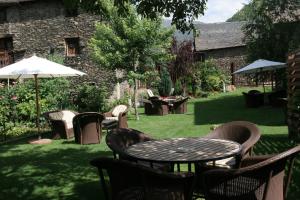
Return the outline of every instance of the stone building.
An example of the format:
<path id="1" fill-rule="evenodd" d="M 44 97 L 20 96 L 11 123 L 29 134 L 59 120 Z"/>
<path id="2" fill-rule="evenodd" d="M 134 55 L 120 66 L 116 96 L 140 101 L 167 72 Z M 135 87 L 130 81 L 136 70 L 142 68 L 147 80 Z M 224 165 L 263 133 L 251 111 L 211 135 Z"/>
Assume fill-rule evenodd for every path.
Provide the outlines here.
<path id="1" fill-rule="evenodd" d="M 106 83 L 111 86 L 115 76 L 113 72 L 102 68 L 93 62 L 91 60 L 90 52 L 88 46 L 88 42 L 95 30 L 94 23 L 101 20 L 99 16 L 91 15 L 83 12 L 77 9 L 67 9 L 64 5 L 62 0 L 0 0 L 0 67 L 21 59 L 25 57 L 29 57 L 35 54 L 42 57 L 46 57 L 50 54 L 59 54 L 65 58 L 65 64 L 69 66 L 86 72 L 88 75 L 77 79 L 77 81 L 99 82 Z"/>
<path id="2" fill-rule="evenodd" d="M 195 25 L 197 31 L 197 35 L 195 37 L 195 58 L 199 61 L 203 61 L 210 58 L 214 60 L 218 66 L 222 68 L 231 78 L 231 85 L 241 85 L 246 84 L 245 80 L 241 77 L 237 75 L 231 75 L 231 73 L 242 67 L 246 65 L 246 46 L 243 40 L 244 36 L 242 29 L 244 22 L 225 22 L 223 23 L 213 23 L 209 24 L 201 23 Z"/>

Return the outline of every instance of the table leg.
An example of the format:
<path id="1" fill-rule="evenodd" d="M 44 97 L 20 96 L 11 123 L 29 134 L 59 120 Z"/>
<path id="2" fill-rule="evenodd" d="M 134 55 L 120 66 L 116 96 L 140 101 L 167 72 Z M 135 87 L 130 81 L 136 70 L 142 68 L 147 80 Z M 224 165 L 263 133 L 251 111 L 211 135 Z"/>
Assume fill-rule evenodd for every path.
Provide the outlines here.
<path id="1" fill-rule="evenodd" d="M 191 163 L 188 163 L 188 171 L 191 172 Z"/>
<path id="2" fill-rule="evenodd" d="M 180 172 L 180 163 L 177 163 L 177 171 Z"/>

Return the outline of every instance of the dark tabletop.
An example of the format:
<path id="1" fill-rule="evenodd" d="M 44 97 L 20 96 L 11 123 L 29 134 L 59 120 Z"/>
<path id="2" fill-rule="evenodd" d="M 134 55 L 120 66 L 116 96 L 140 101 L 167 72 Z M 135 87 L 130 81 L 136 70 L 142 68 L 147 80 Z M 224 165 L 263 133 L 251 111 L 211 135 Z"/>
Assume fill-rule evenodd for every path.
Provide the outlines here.
<path id="1" fill-rule="evenodd" d="M 183 163 L 196 162 L 203 162 L 212 161 L 235 156 L 239 155 L 241 150 L 241 145 L 235 142 L 226 140 L 201 138 L 175 138 L 159 140 L 149 141 L 136 144 L 131 146 L 126 150 L 127 154 L 140 160 L 144 160 L 154 162 L 179 162 Z"/>

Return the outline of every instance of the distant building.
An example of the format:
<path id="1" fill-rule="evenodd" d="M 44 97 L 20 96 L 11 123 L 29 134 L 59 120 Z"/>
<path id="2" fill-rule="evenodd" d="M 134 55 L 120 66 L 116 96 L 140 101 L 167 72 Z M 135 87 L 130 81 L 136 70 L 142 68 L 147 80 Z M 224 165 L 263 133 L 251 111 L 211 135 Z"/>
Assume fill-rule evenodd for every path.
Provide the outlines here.
<path id="1" fill-rule="evenodd" d="M 69 66 L 86 72 L 89 76 L 84 76 L 80 79 L 85 79 L 90 82 L 102 82 L 110 84 L 112 82 L 111 79 L 115 77 L 113 72 L 101 68 L 91 61 L 89 53 L 88 42 L 95 30 L 94 23 L 101 20 L 99 16 L 91 15 L 83 12 L 77 9 L 69 9 L 65 7 L 62 0 L 0 0 L 0 67 L 21 59 L 25 57 L 29 57 L 35 54 L 45 57 L 53 53 L 61 55 L 65 58 L 65 64 Z"/>
<path id="2" fill-rule="evenodd" d="M 231 75 L 231 83 L 232 85 L 239 84 L 237 85 L 244 84 L 244 80 L 236 76 L 230 74 L 233 72 L 242 67 L 246 65 L 246 46 L 243 40 L 244 36 L 242 29 L 244 22 L 226 22 L 222 23 L 213 23 L 209 24 L 201 23 L 195 25 L 197 32 L 194 43 L 195 47 L 195 59 L 198 61 L 204 61 L 210 58 L 214 60 L 218 66 L 222 68 L 228 75 Z"/>

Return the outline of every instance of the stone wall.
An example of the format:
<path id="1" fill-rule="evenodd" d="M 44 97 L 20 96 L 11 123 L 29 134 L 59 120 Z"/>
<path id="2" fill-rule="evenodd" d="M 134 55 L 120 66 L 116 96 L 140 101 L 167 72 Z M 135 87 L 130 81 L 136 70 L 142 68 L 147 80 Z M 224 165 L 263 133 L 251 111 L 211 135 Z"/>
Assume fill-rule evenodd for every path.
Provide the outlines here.
<path id="1" fill-rule="evenodd" d="M 207 59 L 211 58 L 215 61 L 216 65 L 220 67 L 230 78 L 230 82 L 235 84 L 233 85 L 247 85 L 251 84 L 247 78 L 242 75 L 232 75 L 232 71 L 233 72 L 243 67 L 247 64 L 246 61 L 246 47 L 242 46 L 243 47 L 236 47 L 220 49 L 210 50 L 205 52 L 205 58 Z"/>
<path id="2" fill-rule="evenodd" d="M 61 1 L 56 0 L 29 2 L 18 5 L 13 5 L 7 8 L 6 13 L 7 11 L 8 22 L 4 23 L 0 23 L 0 37 L 5 37 L 10 36 L 13 40 L 13 50 L 15 61 L 16 61 L 24 57 L 28 57 L 34 55 L 45 57 L 51 53 L 55 53 L 65 57 L 65 64 L 69 66 L 86 72 L 89 75 L 78 78 L 71 78 L 77 83 L 84 81 L 106 84 L 111 89 L 113 88 L 115 81 L 115 77 L 113 71 L 102 68 L 91 60 L 90 51 L 88 47 L 88 42 L 95 30 L 94 26 L 95 22 L 101 21 L 100 17 L 79 12 L 79 15 L 75 17 L 65 17 L 65 10 Z M 79 38 L 79 54 L 74 57 L 66 57 L 66 47 L 65 38 Z"/>

